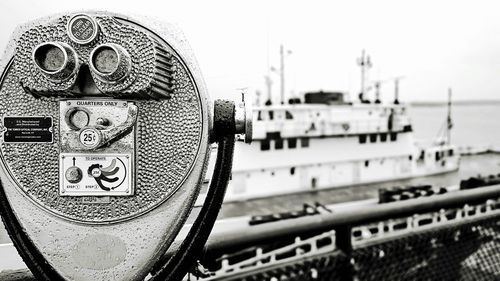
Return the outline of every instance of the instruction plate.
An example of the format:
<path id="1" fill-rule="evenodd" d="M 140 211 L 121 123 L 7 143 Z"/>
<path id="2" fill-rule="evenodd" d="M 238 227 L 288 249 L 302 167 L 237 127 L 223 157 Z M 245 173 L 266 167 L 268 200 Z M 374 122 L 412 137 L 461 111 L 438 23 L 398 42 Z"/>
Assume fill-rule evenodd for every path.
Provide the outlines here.
<path id="1" fill-rule="evenodd" d="M 60 196 L 126 196 L 133 195 L 132 180 L 132 158 L 131 154 L 86 154 L 66 153 L 60 155 Z"/>

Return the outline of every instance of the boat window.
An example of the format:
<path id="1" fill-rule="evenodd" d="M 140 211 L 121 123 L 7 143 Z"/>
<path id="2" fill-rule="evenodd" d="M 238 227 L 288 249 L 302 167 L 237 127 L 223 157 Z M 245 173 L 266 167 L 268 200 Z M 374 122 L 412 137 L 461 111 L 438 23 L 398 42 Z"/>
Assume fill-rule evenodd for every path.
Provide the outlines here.
<path id="1" fill-rule="evenodd" d="M 262 140 L 260 144 L 261 144 L 261 150 L 266 151 L 264 150 L 269 150 L 270 148 L 270 141 L 266 139 L 267 140 Z"/>
<path id="2" fill-rule="evenodd" d="M 436 151 L 435 154 L 435 160 L 438 161 L 442 158 L 439 156 L 441 156 L 439 151 Z"/>
<path id="3" fill-rule="evenodd" d="M 275 149 L 283 149 L 283 139 L 276 139 L 275 142 Z"/>
<path id="4" fill-rule="evenodd" d="M 369 160 L 366 160 L 364 163 L 365 168 L 366 167 L 369 167 Z"/>
<path id="5" fill-rule="evenodd" d="M 370 141 L 371 143 L 375 143 L 377 139 L 377 134 L 370 134 Z"/>
<path id="6" fill-rule="evenodd" d="M 425 158 L 425 151 L 422 150 L 419 157 L 419 160 L 423 161 Z"/>
<path id="7" fill-rule="evenodd" d="M 368 137 L 364 134 L 360 134 L 359 137 L 359 143 L 364 144 L 362 143 L 366 143 L 366 138 Z"/>
<path id="8" fill-rule="evenodd" d="M 403 131 L 406 132 L 412 132 L 412 126 L 410 125 L 406 125 L 403 127 Z"/>
<path id="9" fill-rule="evenodd" d="M 269 120 L 273 120 L 274 118 L 274 112 L 271 110 L 270 109 L 268 113 L 269 115 Z"/>
<path id="10" fill-rule="evenodd" d="M 390 134 L 390 140 L 393 141 L 397 141 L 397 133 L 393 132 L 391 133 Z"/>
<path id="11" fill-rule="evenodd" d="M 448 152 L 448 156 L 453 156 L 454 154 L 454 150 L 452 149 L 451 148 Z"/>
<path id="12" fill-rule="evenodd" d="M 260 121 L 264 120 L 262 118 L 262 113 L 259 109 L 257 116 L 257 120 Z"/>
<path id="13" fill-rule="evenodd" d="M 290 174 L 293 175 L 295 174 L 295 167 L 291 167 L 290 170 Z"/>
<path id="14" fill-rule="evenodd" d="M 309 147 L 309 138 L 301 138 L 301 147 Z"/>
<path id="15" fill-rule="evenodd" d="M 279 132 L 267 132 L 266 135 L 266 139 L 280 139 L 281 137 L 281 133 Z"/>
<path id="16" fill-rule="evenodd" d="M 380 141 L 382 142 L 386 142 L 387 140 L 387 133 L 381 133 L 380 136 Z"/>
<path id="17" fill-rule="evenodd" d="M 408 161 L 412 161 L 413 159 L 412 155 L 409 155 L 408 159 L 410 160 Z"/>
<path id="18" fill-rule="evenodd" d="M 318 186 L 316 186 L 317 184 L 317 180 L 314 176 L 311 180 L 311 185 L 312 189 L 314 189 Z"/>
<path id="19" fill-rule="evenodd" d="M 293 115 L 288 111 L 285 112 L 286 118 L 288 120 L 289 120 L 293 119 Z"/>
<path id="20" fill-rule="evenodd" d="M 288 141 L 288 148 L 296 148 L 297 144 L 297 139 L 295 138 L 289 138 Z"/>

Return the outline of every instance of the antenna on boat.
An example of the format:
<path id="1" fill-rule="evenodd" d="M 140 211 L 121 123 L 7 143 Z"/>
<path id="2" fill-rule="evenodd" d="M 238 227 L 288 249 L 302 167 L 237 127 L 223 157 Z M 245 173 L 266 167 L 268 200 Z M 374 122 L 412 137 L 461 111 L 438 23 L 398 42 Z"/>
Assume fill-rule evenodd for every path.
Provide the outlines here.
<path id="1" fill-rule="evenodd" d="M 452 95 L 452 89 L 448 87 L 448 91 L 447 112 L 447 116 L 446 120 L 441 126 L 438 132 L 438 134 L 437 141 L 439 145 L 451 144 L 451 130 L 453 126 L 452 117 L 451 119 Z"/>
<path id="2" fill-rule="evenodd" d="M 269 44 L 270 38 L 269 29 L 269 22 L 267 22 L 266 29 L 266 54 L 267 70 L 267 74 L 264 76 L 265 80 L 266 87 L 267 93 L 267 100 L 265 101 L 265 105 L 268 105 L 266 106 L 272 105 L 272 84 L 273 82 L 271 78 L 271 67 L 270 63 Z"/>
<path id="3" fill-rule="evenodd" d="M 281 100 L 281 104 L 284 104 L 285 102 L 285 71 L 284 52 L 284 47 L 282 43 L 280 46 L 280 88 Z"/>
<path id="4" fill-rule="evenodd" d="M 369 55 L 366 55 L 364 48 L 362 51 L 361 57 L 357 59 L 357 64 L 360 66 L 361 70 L 361 83 L 359 97 L 361 103 L 367 103 L 368 101 L 364 99 L 365 92 L 365 88 L 366 76 L 368 69 L 372 67 L 372 64 Z"/>
<path id="5" fill-rule="evenodd" d="M 370 82 L 369 86 L 365 87 L 365 91 L 370 91 L 373 89 L 375 89 L 375 99 L 374 103 L 376 104 L 380 104 L 381 103 L 380 96 L 380 89 L 381 85 L 392 80 L 376 80 Z M 367 100 L 366 102 L 368 102 Z"/>
<path id="6" fill-rule="evenodd" d="M 381 103 L 380 96 L 380 91 L 381 81 L 377 81 L 376 83 L 375 81 L 375 96 L 376 94 L 375 104 L 379 104 Z"/>
<path id="7" fill-rule="evenodd" d="M 398 95 L 399 97 L 399 81 L 405 77 L 403 76 L 398 76 L 396 77 L 391 78 L 384 80 L 376 80 L 372 82 L 371 82 L 370 86 L 366 87 L 365 90 L 369 90 L 368 91 L 372 89 L 372 86 L 375 90 L 375 104 L 380 104 L 381 102 L 380 93 L 380 89 L 382 85 L 383 84 L 394 81 L 395 85 L 395 97 L 394 104 L 399 104 Z"/>
<path id="8" fill-rule="evenodd" d="M 450 144 L 451 142 L 451 130 L 453 126 L 451 115 L 451 110 L 452 104 L 451 99 L 452 101 L 452 89 L 450 88 L 448 88 L 448 101 L 447 105 L 448 109 L 447 116 L 447 144 Z"/>
<path id="9" fill-rule="evenodd" d="M 395 85 L 394 92 L 394 104 L 400 104 L 399 99 L 399 84 L 400 80 L 404 78 L 404 76 L 399 76 L 394 78 L 393 77 L 394 83 L 394 87 Z"/>
<path id="10" fill-rule="evenodd" d="M 280 46 L 280 67 L 279 71 L 277 70 L 273 67 L 270 68 L 271 71 L 277 72 L 280 76 L 280 99 L 281 104 L 285 104 L 285 56 L 290 54 L 293 53 L 289 50 L 285 50 L 284 46 L 282 43 Z"/>
<path id="11" fill-rule="evenodd" d="M 265 103 L 265 105 L 272 105 L 272 85 L 273 83 L 271 78 L 269 74 L 268 74 L 264 76 L 266 85 L 267 93 L 267 99 Z"/>

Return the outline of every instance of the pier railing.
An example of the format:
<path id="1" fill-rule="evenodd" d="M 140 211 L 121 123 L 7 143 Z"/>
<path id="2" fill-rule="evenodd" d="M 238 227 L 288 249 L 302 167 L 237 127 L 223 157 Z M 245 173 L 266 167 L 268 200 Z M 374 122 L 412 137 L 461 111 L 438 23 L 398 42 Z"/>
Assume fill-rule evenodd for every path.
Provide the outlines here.
<path id="1" fill-rule="evenodd" d="M 257 225 L 245 229 L 244 233 L 237 229 L 212 235 L 207 245 L 206 254 L 202 262 L 208 268 L 207 280 L 427 280 L 500 280 L 500 185 L 460 191 L 428 197 L 371 206 Z"/>

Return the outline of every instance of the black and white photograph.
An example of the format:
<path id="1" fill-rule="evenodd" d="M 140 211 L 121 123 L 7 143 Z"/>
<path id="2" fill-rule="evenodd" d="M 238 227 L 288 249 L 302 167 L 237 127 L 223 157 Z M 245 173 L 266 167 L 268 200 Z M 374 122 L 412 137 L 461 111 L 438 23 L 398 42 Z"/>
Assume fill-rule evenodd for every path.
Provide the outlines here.
<path id="1" fill-rule="evenodd" d="M 0 281 L 331 281 L 408 281 L 500 281 L 500 5 L 497 1 L 291 0 L 137 1 L 4 0 L 0 5 Z"/>

